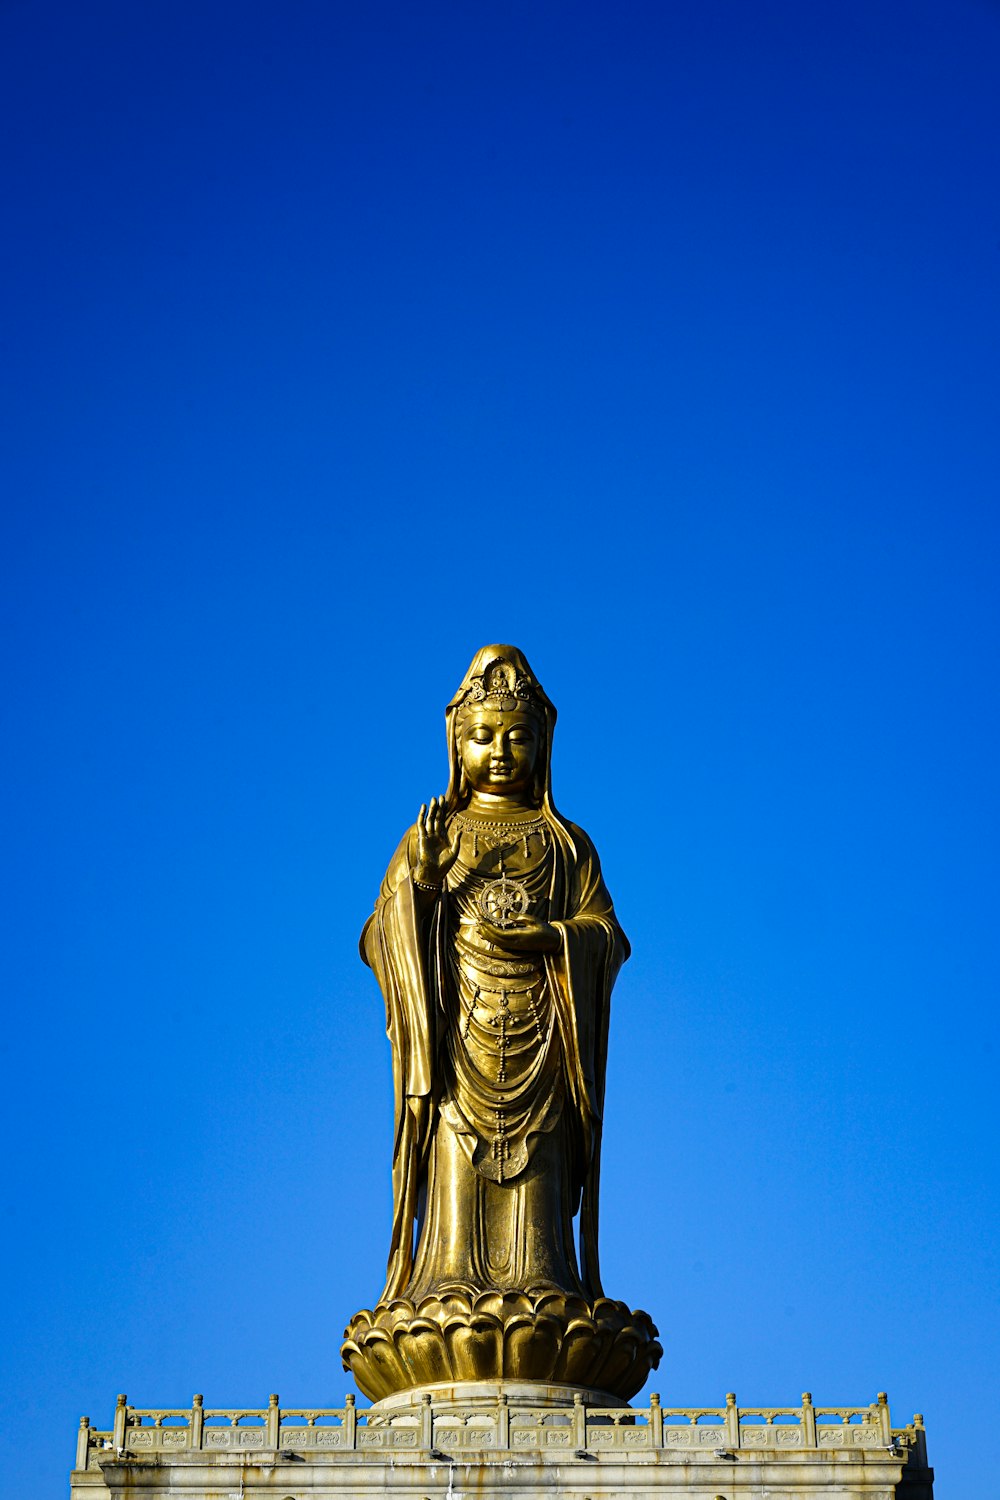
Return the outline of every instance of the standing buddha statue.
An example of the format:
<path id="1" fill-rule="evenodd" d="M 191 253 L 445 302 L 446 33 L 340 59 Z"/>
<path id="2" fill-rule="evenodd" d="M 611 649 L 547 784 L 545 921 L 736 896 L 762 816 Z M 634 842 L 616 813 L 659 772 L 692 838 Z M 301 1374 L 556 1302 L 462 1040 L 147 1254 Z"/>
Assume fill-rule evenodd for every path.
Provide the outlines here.
<path id="1" fill-rule="evenodd" d="M 360 947 L 384 994 L 394 1080 L 393 1224 L 385 1288 L 375 1308 L 354 1315 L 341 1352 L 363 1392 L 374 1398 L 442 1382 L 518 1380 L 582 1386 L 628 1399 L 640 1388 L 662 1352 L 649 1316 L 603 1296 L 598 1259 L 598 1186 L 610 994 L 629 947 L 603 881 L 596 852 L 586 834 L 555 811 L 551 787 L 551 751 L 556 712 L 520 650 L 498 644 L 480 650 L 446 711 L 450 779 L 446 794 L 425 805 L 395 851 Z"/>

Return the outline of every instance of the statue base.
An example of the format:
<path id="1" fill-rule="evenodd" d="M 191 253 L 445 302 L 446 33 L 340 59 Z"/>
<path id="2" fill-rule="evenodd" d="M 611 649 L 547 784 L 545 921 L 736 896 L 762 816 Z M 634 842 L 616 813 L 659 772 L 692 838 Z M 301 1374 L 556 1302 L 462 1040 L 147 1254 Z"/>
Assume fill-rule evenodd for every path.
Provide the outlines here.
<path id="1" fill-rule="evenodd" d="M 377 1403 L 397 1393 L 469 1382 L 530 1382 L 582 1388 L 626 1401 L 641 1389 L 663 1354 L 650 1315 L 629 1309 L 628 1304 L 601 1297 L 593 1302 L 552 1289 L 471 1294 L 457 1290 L 423 1299 L 416 1305 L 403 1297 L 357 1313 L 346 1330 L 341 1356 L 363 1393 Z"/>
<path id="2" fill-rule="evenodd" d="M 464 1500 L 612 1500 L 626 1492 L 634 1500 L 756 1500 L 769 1493 L 785 1500 L 933 1500 L 922 1417 L 903 1428 L 892 1427 L 885 1395 L 865 1408 L 816 1407 L 807 1394 L 800 1408 L 739 1407 L 731 1394 L 724 1408 L 663 1408 L 655 1395 L 645 1409 L 590 1401 L 594 1393 L 553 1385 L 476 1382 L 392 1396 L 363 1412 L 349 1396 L 341 1409 L 282 1409 L 275 1395 L 266 1409 L 206 1411 L 199 1396 L 189 1410 L 136 1410 L 120 1396 L 112 1430 L 101 1433 L 81 1419 L 70 1500 L 219 1500 L 220 1496 L 285 1500 L 420 1500 L 439 1494 Z"/>
<path id="3" fill-rule="evenodd" d="M 430 1402 L 436 1420 L 456 1412 L 470 1410 L 492 1414 L 502 1404 L 551 1412 L 553 1416 L 570 1411 L 580 1402 L 589 1407 L 630 1410 L 626 1401 L 601 1391 L 569 1385 L 528 1381 L 465 1381 L 435 1385 L 401 1391 L 372 1404 L 369 1418 L 385 1415 L 391 1419 L 419 1410 Z"/>

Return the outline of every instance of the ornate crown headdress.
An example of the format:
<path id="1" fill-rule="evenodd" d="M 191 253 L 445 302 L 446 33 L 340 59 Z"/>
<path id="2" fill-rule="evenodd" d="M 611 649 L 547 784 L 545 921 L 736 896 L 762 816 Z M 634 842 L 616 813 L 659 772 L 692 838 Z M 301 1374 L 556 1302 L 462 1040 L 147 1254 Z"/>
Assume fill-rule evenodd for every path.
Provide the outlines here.
<path id="1" fill-rule="evenodd" d="M 509 712 L 519 708 L 532 710 L 537 713 L 544 713 L 544 705 L 536 686 L 530 679 L 517 675 L 516 669 L 510 662 L 497 658 L 490 662 L 480 676 L 473 678 L 459 705 L 463 709 L 478 705 Z"/>

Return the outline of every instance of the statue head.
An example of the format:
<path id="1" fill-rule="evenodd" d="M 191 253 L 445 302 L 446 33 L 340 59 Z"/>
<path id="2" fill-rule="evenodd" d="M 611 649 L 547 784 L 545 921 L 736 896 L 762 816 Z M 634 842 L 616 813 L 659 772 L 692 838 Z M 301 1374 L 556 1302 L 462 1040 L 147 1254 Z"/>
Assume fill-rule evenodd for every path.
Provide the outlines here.
<path id="1" fill-rule="evenodd" d="M 549 799 L 551 739 L 557 713 L 534 676 L 522 652 L 510 645 L 491 645 L 479 650 L 446 712 L 451 776 L 447 800 L 452 807 L 460 805 L 469 789 L 507 795 L 526 795 L 538 806 Z"/>

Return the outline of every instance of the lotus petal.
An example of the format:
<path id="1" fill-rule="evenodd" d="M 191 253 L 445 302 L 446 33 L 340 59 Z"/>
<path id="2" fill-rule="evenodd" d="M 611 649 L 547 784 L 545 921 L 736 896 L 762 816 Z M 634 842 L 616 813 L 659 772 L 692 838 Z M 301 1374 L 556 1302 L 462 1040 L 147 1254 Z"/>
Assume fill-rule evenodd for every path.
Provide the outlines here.
<path id="1" fill-rule="evenodd" d="M 393 1326 L 401 1322 L 407 1321 L 414 1316 L 415 1310 L 413 1303 L 405 1298 L 396 1298 L 387 1303 L 380 1303 L 376 1309 L 374 1322 L 382 1326 Z"/>
<path id="2" fill-rule="evenodd" d="M 609 1334 L 599 1334 L 590 1318 L 578 1318 L 572 1322 L 566 1330 L 552 1376 L 553 1381 L 564 1384 L 590 1386 L 595 1386 L 594 1373 L 603 1360 L 607 1345 L 610 1341 Z"/>
<path id="3" fill-rule="evenodd" d="M 396 1334 L 396 1343 L 402 1360 L 410 1375 L 409 1385 L 419 1385 L 449 1381 L 453 1378 L 450 1355 L 441 1326 L 427 1318 L 416 1318 L 408 1328 L 400 1328 Z"/>
<path id="4" fill-rule="evenodd" d="M 499 1321 L 503 1321 L 504 1311 L 504 1295 L 501 1291 L 492 1290 L 478 1294 L 471 1302 L 469 1311 L 478 1315 L 495 1317 Z"/>
<path id="5" fill-rule="evenodd" d="M 557 1316 L 565 1326 L 574 1319 L 589 1318 L 591 1314 L 590 1305 L 584 1298 L 565 1294 L 555 1290 L 547 1289 L 539 1294 L 534 1302 L 536 1312 Z"/>
<path id="6" fill-rule="evenodd" d="M 394 1390 L 390 1383 L 379 1376 L 378 1372 L 370 1370 L 362 1350 L 358 1356 L 346 1355 L 347 1367 L 361 1392 L 372 1401 L 380 1400 Z"/>
<path id="7" fill-rule="evenodd" d="M 510 1379 L 549 1381 L 558 1356 L 562 1335 L 562 1329 L 557 1319 L 526 1314 L 510 1319 L 504 1326 L 503 1371 L 505 1377 Z"/>
<path id="8" fill-rule="evenodd" d="M 534 1311 L 533 1300 L 524 1293 L 513 1290 L 506 1290 L 499 1294 L 493 1293 L 485 1294 L 490 1300 L 487 1308 L 486 1299 L 482 1297 L 476 1299 L 475 1308 L 477 1312 L 489 1310 L 504 1323 L 520 1315 L 531 1315 Z"/>
<path id="9" fill-rule="evenodd" d="M 451 1319 L 445 1326 L 444 1332 L 450 1355 L 454 1380 L 496 1380 L 502 1372 L 501 1356 L 502 1344 L 501 1325 L 496 1318 L 473 1314 L 469 1319 Z"/>
<path id="10" fill-rule="evenodd" d="M 419 1309 L 421 1315 L 433 1317 L 443 1325 L 452 1318 L 468 1319 L 473 1310 L 473 1300 L 464 1290 L 452 1289 L 435 1298 L 426 1298 L 421 1301 Z"/>
<path id="11" fill-rule="evenodd" d="M 375 1378 L 386 1384 L 388 1393 L 405 1387 L 410 1383 L 407 1369 L 401 1358 L 395 1336 L 379 1328 L 374 1328 L 365 1337 L 362 1347 L 366 1362 L 366 1372 L 370 1378 Z"/>
<path id="12" fill-rule="evenodd" d="M 634 1368 L 637 1349 L 640 1343 L 640 1337 L 635 1329 L 628 1329 L 618 1334 L 614 1341 L 600 1373 L 602 1388 L 620 1395 L 620 1387 L 623 1380 L 628 1384 L 628 1376 Z"/>

